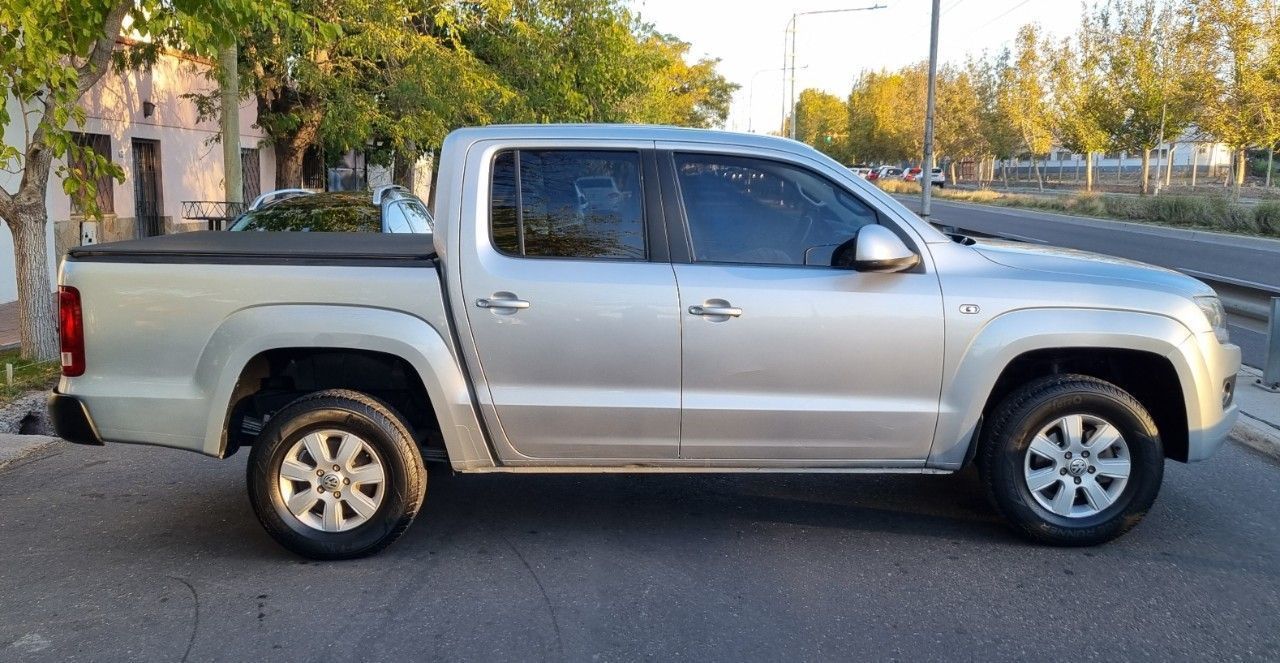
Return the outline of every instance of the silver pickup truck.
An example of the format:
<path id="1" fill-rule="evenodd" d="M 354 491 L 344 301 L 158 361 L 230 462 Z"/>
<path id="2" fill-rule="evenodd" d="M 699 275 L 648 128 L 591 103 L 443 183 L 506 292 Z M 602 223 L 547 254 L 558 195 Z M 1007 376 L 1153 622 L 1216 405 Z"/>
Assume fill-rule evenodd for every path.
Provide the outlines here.
<path id="1" fill-rule="evenodd" d="M 248 493 L 261 524 L 285 547 L 312 558 L 350 558 L 379 551 L 405 530 L 425 499 L 427 461 L 446 463 L 456 472 L 953 472 L 975 462 L 994 505 L 1017 529 L 1039 542 L 1092 545 L 1122 535 L 1141 519 L 1159 491 L 1165 460 L 1205 460 L 1222 443 L 1237 414 L 1232 395 L 1241 354 L 1227 339 L 1221 306 L 1210 287 L 1178 273 L 1096 255 L 947 236 L 827 157 L 799 143 L 766 136 L 635 126 L 519 126 L 458 130 L 441 150 L 434 235 L 295 233 L 194 233 L 72 249 L 60 267 L 63 378 L 49 401 L 58 434 L 76 443 L 149 443 L 225 458 L 249 446 Z"/>

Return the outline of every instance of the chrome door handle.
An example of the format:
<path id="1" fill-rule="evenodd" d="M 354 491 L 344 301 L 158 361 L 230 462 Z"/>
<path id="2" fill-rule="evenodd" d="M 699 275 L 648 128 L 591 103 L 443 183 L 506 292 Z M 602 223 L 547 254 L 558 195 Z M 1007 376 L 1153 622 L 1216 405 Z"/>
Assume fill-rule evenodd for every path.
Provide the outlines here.
<path id="1" fill-rule="evenodd" d="M 530 302 L 518 299 L 493 299 L 481 298 L 476 300 L 476 306 L 480 308 L 491 309 L 526 309 L 530 308 Z"/>
<path id="2" fill-rule="evenodd" d="M 742 309 L 737 307 L 727 306 L 695 305 L 689 307 L 688 312 L 693 315 L 706 316 L 722 316 L 737 317 L 742 315 Z"/>

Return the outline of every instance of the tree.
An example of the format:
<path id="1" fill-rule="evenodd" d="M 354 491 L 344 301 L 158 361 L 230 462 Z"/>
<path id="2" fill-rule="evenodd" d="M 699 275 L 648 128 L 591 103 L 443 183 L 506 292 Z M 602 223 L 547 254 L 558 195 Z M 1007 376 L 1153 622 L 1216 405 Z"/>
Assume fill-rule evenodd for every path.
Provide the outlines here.
<path id="1" fill-rule="evenodd" d="M 1118 148 L 1142 153 L 1141 193 L 1149 193 L 1150 152 L 1157 146 L 1183 134 L 1195 117 L 1194 65 L 1204 55 L 1191 49 L 1183 17 L 1171 6 L 1157 6 L 1155 0 L 1119 0 L 1098 15 L 1097 32 L 1107 54 L 1104 68 L 1115 110 L 1105 122 L 1113 145 Z"/>
<path id="2" fill-rule="evenodd" d="M 927 74 L 925 64 L 910 65 L 894 72 L 885 71 L 865 73 L 858 79 L 850 93 L 848 103 L 848 149 L 859 157 L 886 161 L 921 160 L 923 151 L 923 133 Z"/>
<path id="3" fill-rule="evenodd" d="M 838 160 L 846 160 L 848 153 L 846 146 L 849 120 L 846 106 L 838 97 L 816 89 L 806 89 L 801 92 L 796 110 L 797 138 Z"/>
<path id="4" fill-rule="evenodd" d="M 966 67 L 975 86 L 979 107 L 978 123 L 985 144 L 992 158 L 1004 160 L 1012 158 L 1019 149 L 1021 138 L 1009 115 L 1006 99 L 1007 95 L 1002 92 L 1003 85 L 1010 78 L 1006 71 L 1009 67 L 1010 54 L 1006 50 L 993 57 L 984 56 L 981 60 L 970 60 Z M 1006 188 L 1008 184 L 1007 169 L 1002 168 Z"/>
<path id="5" fill-rule="evenodd" d="M 647 81 L 643 91 L 629 103 L 625 115 L 630 122 L 696 127 L 722 126 L 727 119 L 734 92 L 741 86 L 730 82 L 717 71 L 719 59 L 701 58 L 692 63 L 688 62 L 690 45 L 671 35 L 653 32 L 651 27 L 643 26 L 640 30 L 640 45 L 649 58 Z"/>
<path id="6" fill-rule="evenodd" d="M 172 0 L 0 0 L 0 85 L 19 111 L 11 117 L 9 101 L 0 109 L 0 125 L 22 124 L 23 145 L 0 144 L 0 168 L 20 175 L 16 190 L 0 189 L 0 215 L 12 231 L 15 254 L 22 357 L 47 361 L 58 356 L 47 256 L 47 191 L 50 174 L 56 174 L 65 190 L 90 215 L 98 214 L 91 185 L 99 175 L 122 176 L 119 168 L 73 141 L 73 128 L 84 124 L 85 114 L 77 102 L 112 66 L 125 67 L 150 63 L 167 47 L 210 56 L 218 44 L 229 43 L 233 26 L 256 22 L 287 22 L 306 27 L 307 21 L 270 0 Z M 124 51 L 114 49 L 126 23 L 135 45 Z"/>
<path id="7" fill-rule="evenodd" d="M 1029 154 L 1039 189 L 1043 189 L 1043 181 L 1039 168 L 1038 158 L 1047 154 L 1053 145 L 1052 118 L 1044 72 L 1044 42 L 1036 25 L 1024 25 L 1018 32 L 1012 66 L 1003 69 L 1000 81 L 998 104 L 1020 136 L 1023 148 Z"/>
<path id="8" fill-rule="evenodd" d="M 960 158 L 985 156 L 990 149 L 982 131 L 980 96 L 968 71 L 951 65 L 945 65 L 938 70 L 937 85 L 937 101 L 935 125 L 935 139 L 939 152 L 950 166 L 949 180 L 955 182 L 957 178 L 955 164 Z"/>
<path id="9" fill-rule="evenodd" d="M 1058 142 L 1065 148 L 1085 156 L 1085 191 L 1092 191 L 1094 178 L 1094 155 L 1107 149 L 1111 142 L 1106 126 L 1106 119 L 1115 115 L 1102 65 L 1105 54 L 1097 29 L 1097 17 L 1086 11 L 1081 26 L 1074 38 L 1066 38 L 1052 54 L 1049 79 L 1052 96 L 1053 123 Z"/>
<path id="10" fill-rule="evenodd" d="M 1280 63 L 1280 16 L 1276 0 L 1193 0 L 1188 7 L 1191 39 L 1197 51 L 1214 55 L 1200 59 L 1208 65 L 1196 71 L 1194 89 L 1199 91 L 1197 121 L 1202 130 L 1231 147 L 1235 155 L 1234 191 L 1237 198 L 1244 180 L 1247 148 L 1260 145 L 1272 146 L 1280 137 Z"/>
<path id="11" fill-rule="evenodd" d="M 484 0 L 459 4 L 452 0 L 291 0 L 298 9 L 312 12 L 342 28 L 340 34 L 322 34 L 308 42 L 276 29 L 256 29 L 245 36 L 241 66 L 246 85 L 258 99 L 260 124 L 270 136 L 277 153 L 277 186 L 300 186 L 303 154 L 314 146 L 331 155 L 359 148 L 374 162 L 407 162 L 440 145 L 446 132 L 461 126 L 505 122 L 639 122 L 700 126 L 724 123 L 735 86 L 716 71 L 717 59 L 688 60 L 689 45 L 640 22 L 618 0 Z"/>

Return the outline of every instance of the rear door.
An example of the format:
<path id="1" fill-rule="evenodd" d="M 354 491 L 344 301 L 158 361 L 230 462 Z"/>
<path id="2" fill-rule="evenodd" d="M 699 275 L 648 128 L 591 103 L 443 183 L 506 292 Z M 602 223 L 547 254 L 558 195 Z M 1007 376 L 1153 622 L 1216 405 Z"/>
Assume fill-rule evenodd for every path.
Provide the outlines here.
<path id="1" fill-rule="evenodd" d="M 580 464 L 601 461 L 672 459 L 678 455 L 680 369 L 678 299 L 656 192 L 656 167 L 650 143 L 596 141 L 576 147 L 544 146 L 529 142 L 484 148 L 477 215 L 462 224 L 465 235 L 460 243 L 462 291 L 480 371 L 482 407 L 504 461 L 511 463 L 569 461 Z"/>
<path id="2" fill-rule="evenodd" d="M 675 201 L 683 222 L 669 227 L 681 303 L 683 375 L 682 458 L 732 460 L 746 464 L 791 461 L 915 466 L 927 457 L 936 423 L 942 365 L 943 335 L 940 283 L 929 266 L 897 274 L 864 273 L 830 267 L 833 250 L 867 224 L 879 223 L 895 229 L 909 244 L 922 245 L 908 233 L 812 164 L 760 156 L 709 151 L 706 146 L 671 144 L 672 152 L 659 154 L 665 170 L 664 197 Z"/>

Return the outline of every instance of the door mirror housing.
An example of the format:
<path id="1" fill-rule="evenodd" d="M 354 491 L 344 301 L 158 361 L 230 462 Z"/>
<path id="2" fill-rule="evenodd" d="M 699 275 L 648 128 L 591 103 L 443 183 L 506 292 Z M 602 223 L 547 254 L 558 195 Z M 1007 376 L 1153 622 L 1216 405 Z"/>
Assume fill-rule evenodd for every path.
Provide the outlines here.
<path id="1" fill-rule="evenodd" d="M 860 228 L 855 237 L 840 245 L 833 253 L 831 266 L 859 271 L 887 273 L 906 271 L 918 265 L 921 257 L 911 250 L 894 232 L 883 226 L 875 224 L 870 224 Z"/>

